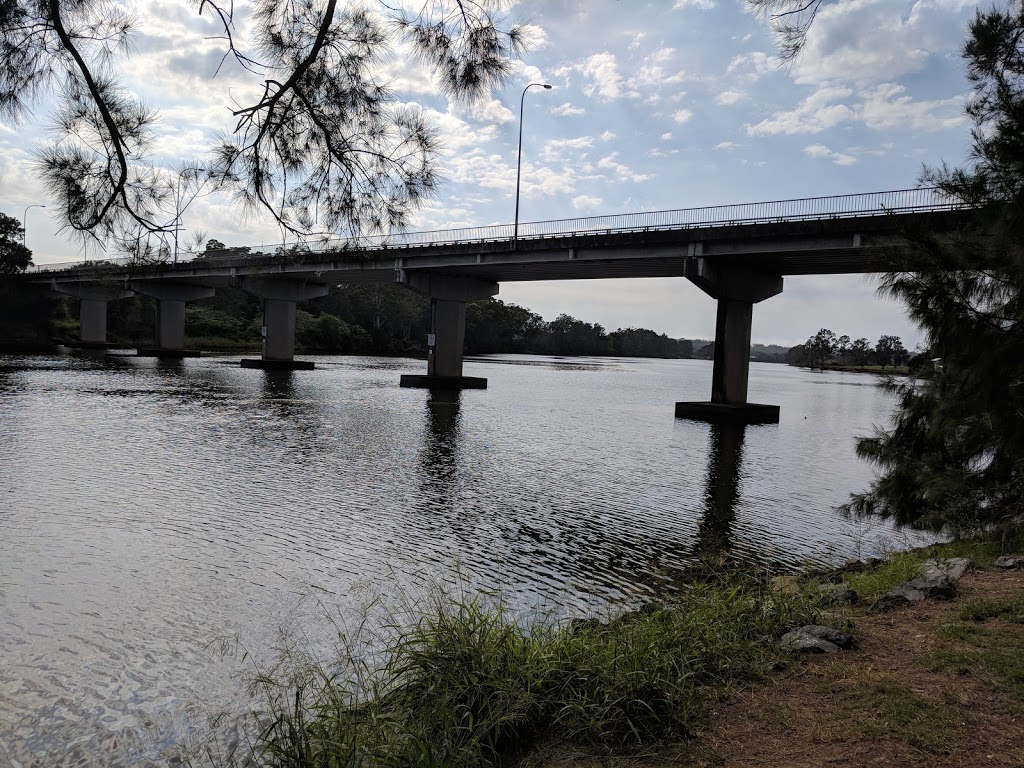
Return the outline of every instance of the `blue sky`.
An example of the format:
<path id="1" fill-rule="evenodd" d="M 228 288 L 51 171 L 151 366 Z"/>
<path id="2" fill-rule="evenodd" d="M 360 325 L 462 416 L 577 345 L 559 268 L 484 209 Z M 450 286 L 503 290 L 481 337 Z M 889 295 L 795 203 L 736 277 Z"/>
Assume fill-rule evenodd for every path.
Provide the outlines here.
<path id="1" fill-rule="evenodd" d="M 960 163 L 966 155 L 970 129 L 960 114 L 968 89 L 958 51 L 977 4 L 952 0 L 839 0 L 821 9 L 799 62 L 780 68 L 768 29 L 736 0 L 592 1 L 529 0 L 509 4 L 511 17 L 527 23 L 534 45 L 505 90 L 468 107 L 436 97 L 429 76 L 398 51 L 384 73 L 406 103 L 418 105 L 437 121 L 444 138 L 444 187 L 418 214 L 417 230 L 507 223 L 513 220 L 519 99 L 529 82 L 549 82 L 553 90 L 531 89 L 525 99 L 520 221 L 899 189 L 914 186 L 923 164 Z M 220 52 L 211 26 L 184 2 L 145 1 L 125 83 L 161 112 L 155 161 L 169 164 L 200 156 L 207 139 L 231 125 L 229 90 L 255 87 L 230 67 L 213 79 Z M 684 279 L 503 284 L 499 298 L 529 307 L 549 320 L 563 312 L 610 329 L 641 325 L 673 336 L 712 338 L 715 304 Z M 755 307 L 753 338 L 761 343 L 798 343 L 823 326 L 854 337 L 897 333 L 912 347 L 920 337 L 895 304 L 876 298 L 869 277 L 787 277 L 784 293 Z M 33 122 L 0 126 L 0 210 L 21 218 L 26 205 L 48 202 L 31 168 L 32 150 L 42 140 L 47 111 L 41 106 Z M 280 242 L 280 232 L 269 222 L 242 218 L 226 199 L 198 199 L 183 216 L 183 227 L 236 246 Z M 80 259 L 80 246 L 59 234 L 46 209 L 29 210 L 27 242 L 39 264 Z"/>

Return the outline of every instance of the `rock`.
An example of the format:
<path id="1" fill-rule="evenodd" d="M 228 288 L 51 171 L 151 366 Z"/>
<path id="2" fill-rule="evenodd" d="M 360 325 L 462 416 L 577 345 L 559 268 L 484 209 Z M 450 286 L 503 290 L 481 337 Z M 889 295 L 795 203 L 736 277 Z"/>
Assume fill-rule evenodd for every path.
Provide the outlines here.
<path id="1" fill-rule="evenodd" d="M 1012 555 L 1008 556 L 1000 556 L 995 562 L 996 567 L 1008 570 L 1024 568 L 1024 556 L 1016 555 Z"/>
<path id="2" fill-rule="evenodd" d="M 861 560 L 856 558 L 851 558 L 847 560 L 839 571 L 846 573 L 854 573 L 872 570 L 881 565 L 884 561 L 878 558 L 872 557 L 865 560 Z"/>
<path id="3" fill-rule="evenodd" d="M 844 603 L 851 604 L 856 603 L 858 599 L 857 593 L 844 583 L 825 583 L 818 586 L 817 590 L 819 594 L 821 602 L 826 605 L 836 605 Z"/>
<path id="4" fill-rule="evenodd" d="M 959 581 L 967 570 L 974 565 L 968 558 L 950 558 L 948 559 L 935 559 L 929 560 L 922 564 L 920 572 L 923 578 L 931 578 L 944 576 L 953 582 Z"/>
<path id="5" fill-rule="evenodd" d="M 855 641 L 852 635 L 830 627 L 818 625 L 807 625 L 786 633 L 780 640 L 780 647 L 791 652 L 818 653 L 833 653 L 843 649 L 849 649 L 854 646 Z"/>
<path id="6" fill-rule="evenodd" d="M 900 584 L 874 603 L 869 608 L 869 612 L 879 612 L 903 606 L 928 599 L 951 599 L 955 596 L 956 590 L 954 583 L 947 577 L 939 572 L 927 577 L 922 577 Z"/>
<path id="7" fill-rule="evenodd" d="M 779 594 L 798 594 L 801 590 L 801 576 L 794 574 L 785 574 L 772 577 L 769 583 L 769 588 L 772 593 Z"/>

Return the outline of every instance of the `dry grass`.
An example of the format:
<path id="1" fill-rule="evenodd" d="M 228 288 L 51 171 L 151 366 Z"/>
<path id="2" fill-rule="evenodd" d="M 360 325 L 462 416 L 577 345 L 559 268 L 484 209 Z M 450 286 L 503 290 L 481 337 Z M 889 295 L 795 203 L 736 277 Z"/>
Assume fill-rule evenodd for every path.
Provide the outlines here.
<path id="1" fill-rule="evenodd" d="M 552 746 L 535 752 L 523 762 L 523 768 L 722 768 L 784 766 L 788 768 L 886 766 L 912 767 L 953 766 L 1024 768 L 1024 628 L 1020 610 L 1024 600 L 1024 573 L 981 571 L 964 576 L 957 601 L 925 603 L 881 615 L 869 615 L 857 608 L 832 617 L 835 624 L 850 620 L 859 643 L 856 651 L 807 658 L 763 683 L 732 691 L 713 704 L 693 740 L 646 754 L 611 756 Z"/>

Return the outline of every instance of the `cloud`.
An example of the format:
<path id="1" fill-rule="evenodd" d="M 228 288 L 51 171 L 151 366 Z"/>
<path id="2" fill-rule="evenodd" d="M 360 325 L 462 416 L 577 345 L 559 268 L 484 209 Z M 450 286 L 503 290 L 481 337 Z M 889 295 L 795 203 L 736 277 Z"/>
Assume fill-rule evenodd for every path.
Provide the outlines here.
<path id="1" fill-rule="evenodd" d="M 731 141 L 726 141 L 716 144 L 713 148 L 714 150 L 731 151 L 738 148 L 743 146 L 739 144 Z"/>
<path id="2" fill-rule="evenodd" d="M 660 139 L 663 141 L 667 141 L 672 140 L 673 136 L 674 135 L 670 132 L 666 132 L 662 134 L 661 133 Z"/>
<path id="3" fill-rule="evenodd" d="M 746 131 L 749 136 L 808 134 L 818 133 L 855 117 L 855 112 L 847 105 L 833 103 L 854 94 L 851 89 L 839 87 L 822 87 L 803 101 L 795 110 L 776 112 L 772 117 L 752 126 L 747 126 Z"/>
<path id="4" fill-rule="evenodd" d="M 603 142 L 608 142 L 616 138 L 616 134 L 609 130 L 607 130 L 602 133 L 600 137 Z"/>
<path id="5" fill-rule="evenodd" d="M 602 198 L 589 195 L 580 195 L 572 199 L 572 205 L 577 211 L 590 212 L 594 210 L 603 203 Z"/>
<path id="6" fill-rule="evenodd" d="M 673 118 L 676 123 L 684 124 L 691 120 L 693 113 L 687 109 L 680 109 L 673 114 Z"/>
<path id="7" fill-rule="evenodd" d="M 581 152 L 585 158 L 585 150 L 593 147 L 594 139 L 588 135 L 569 139 L 551 139 L 546 142 L 542 151 L 543 158 L 549 162 L 567 160 L 569 156 L 578 156 Z"/>
<path id="8" fill-rule="evenodd" d="M 555 107 L 550 110 L 552 114 L 563 117 L 568 116 L 580 115 L 585 114 L 585 109 L 567 102 Z"/>
<path id="9" fill-rule="evenodd" d="M 620 98 L 624 95 L 623 80 L 618 70 L 618 66 L 615 55 L 606 51 L 589 57 L 579 69 L 590 81 L 583 89 L 588 96 L 597 95 L 605 99 L 612 100 Z"/>
<path id="10" fill-rule="evenodd" d="M 682 10 L 688 8 L 694 8 L 702 10 L 708 10 L 717 7 L 717 3 L 716 0 L 676 0 L 673 6 L 673 10 Z"/>
<path id="11" fill-rule="evenodd" d="M 747 98 L 746 94 L 735 90 L 727 90 L 719 93 L 715 96 L 715 102 L 720 105 L 731 106 L 743 101 Z"/>
<path id="12" fill-rule="evenodd" d="M 829 159 L 837 165 L 844 166 L 855 164 L 857 161 L 855 157 L 851 155 L 834 151 L 822 144 L 815 144 L 807 146 L 803 149 L 804 153 L 813 158 Z"/>
<path id="13" fill-rule="evenodd" d="M 962 109 L 963 99 L 959 97 L 936 100 L 914 100 L 902 85 L 886 83 L 854 94 L 850 88 L 835 86 L 823 86 L 809 96 L 794 110 L 778 112 L 757 124 L 747 126 L 746 133 L 752 136 L 816 134 L 847 122 L 861 123 L 869 128 L 879 130 L 904 129 L 918 131 L 937 131 L 953 127 L 963 122 Z"/>
<path id="14" fill-rule="evenodd" d="M 627 181 L 637 183 L 642 183 L 651 180 L 656 177 L 652 174 L 640 174 L 633 171 L 623 164 L 616 161 L 620 153 L 616 152 L 601 159 L 598 163 L 598 168 L 612 170 L 619 181 Z"/>
<path id="15" fill-rule="evenodd" d="M 953 127 L 964 122 L 965 118 L 962 113 L 964 98 L 960 97 L 938 100 L 916 101 L 907 94 L 904 86 L 890 83 L 880 85 L 864 94 L 865 98 L 861 110 L 862 118 L 868 127 L 878 129 L 908 127 L 914 130 L 933 131 Z"/>
<path id="16" fill-rule="evenodd" d="M 936 0 L 913 0 L 908 4 L 895 4 L 886 0 L 849 0 L 821 6 L 809 31 L 804 50 L 794 69 L 796 83 L 817 84 L 834 81 L 850 82 L 863 86 L 923 71 L 932 58 L 955 55 L 961 45 L 966 9 L 974 4 Z"/>
<path id="17" fill-rule="evenodd" d="M 779 59 L 762 52 L 751 52 L 734 56 L 730 61 L 727 67 L 727 74 L 731 74 L 750 82 L 756 81 L 769 74 L 779 72 Z"/>
<path id="18" fill-rule="evenodd" d="M 630 79 L 630 85 L 637 87 L 661 87 L 678 84 L 685 81 L 688 77 L 687 73 L 681 69 L 670 73 L 665 66 L 675 57 L 675 49 L 670 47 L 664 47 L 645 57 L 636 75 Z"/>

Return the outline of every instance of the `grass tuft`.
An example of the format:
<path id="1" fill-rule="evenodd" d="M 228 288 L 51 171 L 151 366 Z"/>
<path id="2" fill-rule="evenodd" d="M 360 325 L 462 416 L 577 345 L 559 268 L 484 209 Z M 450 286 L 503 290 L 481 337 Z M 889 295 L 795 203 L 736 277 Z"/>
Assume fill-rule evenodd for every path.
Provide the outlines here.
<path id="1" fill-rule="evenodd" d="M 348 653 L 328 667 L 305 660 L 287 674 L 282 667 L 256 679 L 254 685 L 269 705 L 251 753 L 239 761 L 284 768 L 355 768 L 359 766 L 496 766 L 542 740 L 613 747 L 645 746 L 687 736 L 699 720 L 704 703 L 736 681 L 758 679 L 780 658 L 774 641 L 787 629 L 815 620 L 816 604 L 806 596 L 770 594 L 758 580 L 724 577 L 714 583 L 691 586 L 671 602 L 657 603 L 608 621 L 537 622 L 526 627 L 501 606 L 484 597 L 436 599 L 412 626 L 393 628 L 376 667 Z M 359 647 L 350 640 L 342 648 Z"/>

